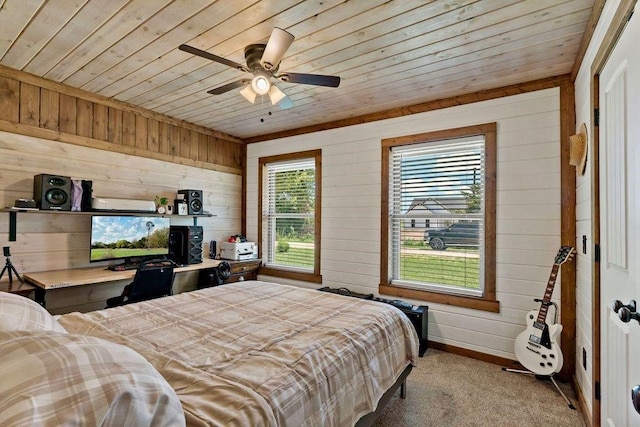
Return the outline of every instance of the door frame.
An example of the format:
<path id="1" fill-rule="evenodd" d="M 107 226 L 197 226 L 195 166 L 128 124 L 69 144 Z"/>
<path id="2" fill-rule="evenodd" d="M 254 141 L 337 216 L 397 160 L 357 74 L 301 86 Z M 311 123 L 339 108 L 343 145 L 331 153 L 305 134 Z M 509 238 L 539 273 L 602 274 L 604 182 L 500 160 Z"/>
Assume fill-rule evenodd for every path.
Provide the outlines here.
<path id="1" fill-rule="evenodd" d="M 600 75 L 611 53 L 615 47 L 638 0 L 621 0 L 602 42 L 593 60 L 590 73 L 591 77 L 590 89 L 591 101 L 591 125 L 590 133 L 592 141 L 591 182 L 591 205 L 593 254 L 599 254 L 600 240 L 600 199 L 599 170 L 600 163 L 599 146 L 599 128 L 596 124 L 595 116 L 600 107 Z M 600 390 L 601 378 L 601 317 L 600 313 L 601 279 L 600 271 L 601 265 L 598 257 L 592 256 L 592 330 L 593 355 L 592 366 L 592 412 L 591 416 L 592 425 L 600 426 L 601 410 Z"/>

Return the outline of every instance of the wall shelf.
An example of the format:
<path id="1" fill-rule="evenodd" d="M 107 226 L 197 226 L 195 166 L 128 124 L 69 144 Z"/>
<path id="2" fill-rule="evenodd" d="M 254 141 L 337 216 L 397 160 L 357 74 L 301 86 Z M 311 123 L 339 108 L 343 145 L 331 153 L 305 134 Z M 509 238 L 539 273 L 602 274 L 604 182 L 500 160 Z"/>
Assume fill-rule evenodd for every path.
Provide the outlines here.
<path id="1" fill-rule="evenodd" d="M 170 218 L 193 217 L 193 226 L 197 226 L 197 219 L 202 217 L 207 218 L 216 216 L 212 214 L 186 215 L 168 214 L 162 214 L 155 212 L 127 211 L 121 210 L 114 210 L 102 211 L 98 210 L 90 211 L 69 211 L 47 210 L 20 208 L 5 208 L 0 210 L 0 212 L 5 212 L 9 213 L 9 236 L 8 240 L 11 242 L 16 241 L 17 229 L 17 213 L 34 214 L 46 214 L 69 215 L 106 215 L 111 216 L 122 215 L 141 216 L 164 217 Z"/>

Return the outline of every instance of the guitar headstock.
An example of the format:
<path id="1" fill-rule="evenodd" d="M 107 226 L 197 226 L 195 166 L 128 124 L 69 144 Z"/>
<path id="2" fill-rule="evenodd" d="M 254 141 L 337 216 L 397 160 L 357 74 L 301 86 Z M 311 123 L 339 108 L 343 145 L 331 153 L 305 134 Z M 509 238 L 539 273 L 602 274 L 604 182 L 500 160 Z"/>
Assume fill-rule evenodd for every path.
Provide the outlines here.
<path id="1" fill-rule="evenodd" d="M 558 252 L 555 258 L 554 262 L 555 264 L 560 265 L 564 263 L 573 258 L 575 251 L 574 247 L 570 246 L 562 246 Z"/>

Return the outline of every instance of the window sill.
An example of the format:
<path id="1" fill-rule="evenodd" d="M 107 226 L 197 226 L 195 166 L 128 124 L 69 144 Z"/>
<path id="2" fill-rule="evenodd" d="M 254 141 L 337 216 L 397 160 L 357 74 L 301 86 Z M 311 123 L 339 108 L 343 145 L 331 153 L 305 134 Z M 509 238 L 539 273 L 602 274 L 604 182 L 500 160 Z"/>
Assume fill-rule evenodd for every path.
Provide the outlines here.
<path id="1" fill-rule="evenodd" d="M 496 313 L 500 312 L 500 301 L 479 298 L 448 294 L 431 292 L 427 291 L 404 288 L 396 286 L 379 284 L 379 294 L 384 295 L 408 298 L 418 300 L 450 305 Z"/>
<path id="2" fill-rule="evenodd" d="M 279 269 L 274 268 L 270 267 L 260 267 L 258 274 L 289 279 L 309 282 L 316 283 L 322 283 L 322 275 L 313 273 L 307 273 L 295 271 Z"/>

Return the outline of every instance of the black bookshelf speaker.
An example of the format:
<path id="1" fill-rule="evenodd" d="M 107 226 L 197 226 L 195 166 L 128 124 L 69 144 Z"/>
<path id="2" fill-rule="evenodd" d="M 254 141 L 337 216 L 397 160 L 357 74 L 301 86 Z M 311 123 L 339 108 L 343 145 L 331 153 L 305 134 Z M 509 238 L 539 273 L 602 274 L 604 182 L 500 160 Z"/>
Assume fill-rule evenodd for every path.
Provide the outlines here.
<path id="1" fill-rule="evenodd" d="M 180 190 L 176 193 L 184 195 L 184 199 L 188 209 L 188 215 L 198 215 L 203 214 L 203 194 L 202 190 Z"/>
<path id="2" fill-rule="evenodd" d="M 169 258 L 175 262 L 182 265 L 202 263 L 202 258 L 203 228 L 200 226 L 170 226 L 169 237 Z"/>
<path id="3" fill-rule="evenodd" d="M 71 207 L 71 181 L 70 177 L 45 174 L 39 174 L 34 176 L 34 182 L 33 197 L 36 202 L 36 206 L 42 210 L 51 210 L 70 211 Z"/>

